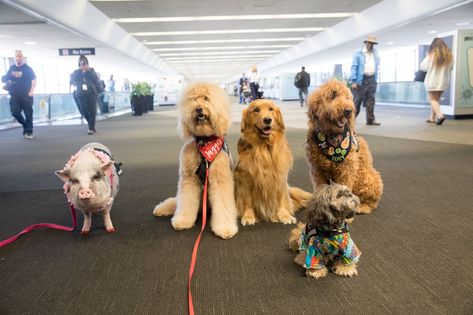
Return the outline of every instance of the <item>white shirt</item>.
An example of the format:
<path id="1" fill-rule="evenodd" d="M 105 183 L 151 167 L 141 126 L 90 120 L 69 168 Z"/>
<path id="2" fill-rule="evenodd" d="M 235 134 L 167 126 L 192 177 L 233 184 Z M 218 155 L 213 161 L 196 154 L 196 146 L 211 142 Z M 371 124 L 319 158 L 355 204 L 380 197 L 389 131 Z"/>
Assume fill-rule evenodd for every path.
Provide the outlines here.
<path id="1" fill-rule="evenodd" d="M 249 76 L 249 82 L 252 83 L 258 83 L 259 81 L 259 73 L 257 72 L 251 72 L 251 74 Z"/>
<path id="2" fill-rule="evenodd" d="M 364 73 L 366 75 L 374 75 L 375 71 L 375 64 L 374 55 L 373 51 L 369 52 L 367 51 L 366 47 L 363 47 L 363 53 L 365 58 Z"/>
<path id="3" fill-rule="evenodd" d="M 419 69 L 427 72 L 424 82 L 427 91 L 443 91 L 447 89 L 450 83 L 451 73 L 453 66 L 453 59 L 450 63 L 439 66 L 434 64 L 431 56 L 427 55 L 422 62 Z"/>

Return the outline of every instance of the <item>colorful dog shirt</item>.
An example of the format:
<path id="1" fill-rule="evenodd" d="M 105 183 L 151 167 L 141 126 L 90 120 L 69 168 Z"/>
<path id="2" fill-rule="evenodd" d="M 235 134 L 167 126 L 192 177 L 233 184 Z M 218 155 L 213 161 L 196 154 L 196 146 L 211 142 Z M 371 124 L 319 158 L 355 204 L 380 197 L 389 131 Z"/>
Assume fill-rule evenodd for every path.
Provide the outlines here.
<path id="1" fill-rule="evenodd" d="M 359 260 L 361 253 L 351 238 L 346 223 L 334 229 L 326 230 L 326 229 L 311 227 L 308 223 L 306 229 L 301 233 L 299 251 L 306 251 L 305 263 L 304 267 L 307 269 L 320 269 L 325 267 L 325 263 L 328 259 L 342 262 L 342 263 L 347 265 L 355 263 Z"/>

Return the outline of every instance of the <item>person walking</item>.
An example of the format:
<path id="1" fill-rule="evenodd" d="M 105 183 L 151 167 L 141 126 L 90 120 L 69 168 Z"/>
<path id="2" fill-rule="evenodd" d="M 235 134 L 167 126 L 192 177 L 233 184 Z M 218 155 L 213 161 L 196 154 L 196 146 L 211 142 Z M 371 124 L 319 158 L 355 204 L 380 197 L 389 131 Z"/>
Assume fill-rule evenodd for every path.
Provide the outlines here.
<path id="1" fill-rule="evenodd" d="M 359 115 L 361 108 L 361 102 L 366 109 L 366 124 L 369 125 L 378 126 L 381 124 L 375 120 L 374 110 L 375 104 L 375 97 L 377 86 L 379 64 L 380 60 L 376 49 L 374 49 L 374 45 L 378 44 L 375 36 L 369 35 L 365 41 L 363 47 L 354 54 L 352 63 L 350 79 L 352 83 L 352 88 L 354 96 L 355 110 L 355 116 Z"/>
<path id="2" fill-rule="evenodd" d="M 246 84 L 247 85 L 248 80 L 245 73 L 242 73 L 242 75 L 240 79 L 239 80 L 239 104 L 242 104 L 244 102 L 245 98 L 245 96 L 243 94 L 243 88 Z"/>
<path id="3" fill-rule="evenodd" d="M 446 44 L 441 38 L 435 38 L 430 45 L 426 56 L 421 63 L 420 70 L 427 72 L 424 81 L 425 88 L 428 93 L 428 97 L 431 107 L 431 112 L 430 117 L 425 121 L 429 123 L 436 123 L 436 125 L 440 125 L 445 121 L 446 117 L 441 111 L 439 101 L 444 90 L 447 89 L 450 83 L 451 75 L 451 71 L 453 67 L 453 57 L 451 51 Z"/>
<path id="4" fill-rule="evenodd" d="M 306 71 L 305 73 L 305 68 L 303 65 L 300 72 L 296 74 L 294 81 L 294 85 L 298 88 L 299 92 L 299 100 L 301 105 L 299 106 L 303 107 L 306 102 L 308 94 L 308 88 L 310 85 L 310 76 Z"/>
<path id="5" fill-rule="evenodd" d="M 88 59 L 82 55 L 79 58 L 78 63 L 79 69 L 75 70 L 71 75 L 71 81 L 76 87 L 77 94 L 79 98 L 83 116 L 88 121 L 88 134 L 90 135 L 96 133 L 95 122 L 96 124 L 97 105 L 98 89 L 102 84 L 99 80 L 94 69 L 89 66 Z"/>
<path id="6" fill-rule="evenodd" d="M 259 98 L 258 92 L 259 90 L 259 82 L 260 78 L 256 65 L 253 65 L 252 67 L 252 71 L 249 77 L 249 81 L 250 85 L 251 93 L 252 100 L 255 100 Z"/>
<path id="7" fill-rule="evenodd" d="M 33 139 L 33 100 L 34 90 L 36 86 L 36 76 L 32 68 L 25 63 L 23 52 L 20 50 L 15 50 L 15 64 L 11 66 L 6 74 L 2 78 L 2 82 L 6 83 L 5 87 L 8 91 L 10 95 L 10 108 L 12 116 L 23 126 L 23 136 L 28 139 Z"/>

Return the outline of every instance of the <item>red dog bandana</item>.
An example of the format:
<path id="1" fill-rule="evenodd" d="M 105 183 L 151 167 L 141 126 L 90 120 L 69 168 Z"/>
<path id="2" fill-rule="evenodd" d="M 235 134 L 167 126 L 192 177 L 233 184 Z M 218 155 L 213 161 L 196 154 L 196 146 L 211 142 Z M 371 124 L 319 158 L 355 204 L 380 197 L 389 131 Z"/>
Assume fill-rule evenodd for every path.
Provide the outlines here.
<path id="1" fill-rule="evenodd" d="M 204 158 L 210 163 L 211 163 L 224 146 L 225 142 L 225 140 L 223 136 L 222 137 L 218 137 L 212 136 L 212 137 L 196 139 L 197 145 L 199 150 Z"/>

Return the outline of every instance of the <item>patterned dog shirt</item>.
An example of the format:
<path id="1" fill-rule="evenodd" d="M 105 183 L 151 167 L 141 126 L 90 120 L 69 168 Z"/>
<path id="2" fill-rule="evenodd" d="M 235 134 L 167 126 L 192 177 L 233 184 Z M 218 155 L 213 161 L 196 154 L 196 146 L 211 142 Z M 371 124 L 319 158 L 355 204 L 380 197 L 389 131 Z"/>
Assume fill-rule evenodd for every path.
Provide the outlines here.
<path id="1" fill-rule="evenodd" d="M 307 223 L 306 229 L 301 233 L 299 251 L 306 251 L 305 263 L 304 267 L 307 269 L 320 269 L 325 267 L 325 263 L 327 259 L 341 262 L 347 265 L 357 263 L 361 255 L 361 251 L 356 246 L 351 238 L 346 223 L 340 226 L 329 230 L 312 227 Z"/>

